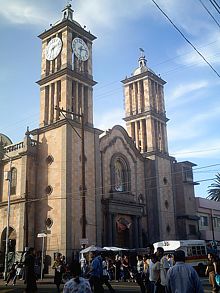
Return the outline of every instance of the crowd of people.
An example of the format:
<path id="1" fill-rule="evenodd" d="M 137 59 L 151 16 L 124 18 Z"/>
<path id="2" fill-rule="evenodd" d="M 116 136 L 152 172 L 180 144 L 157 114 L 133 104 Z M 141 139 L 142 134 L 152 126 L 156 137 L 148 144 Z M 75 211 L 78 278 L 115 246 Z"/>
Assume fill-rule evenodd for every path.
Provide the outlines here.
<path id="1" fill-rule="evenodd" d="M 111 254 L 101 253 L 97 251 L 93 252 L 85 258 L 82 254 L 79 261 L 74 259 L 69 265 L 66 261 L 65 256 L 57 253 L 52 268 L 54 271 L 54 283 L 57 289 L 57 293 L 61 293 L 61 284 L 64 284 L 63 293 L 71 293 L 75 292 L 82 293 L 103 293 L 104 289 L 103 285 L 105 284 L 110 292 L 114 293 L 115 289 L 112 286 L 110 281 L 121 282 L 135 282 L 139 285 L 141 293 L 172 293 L 176 292 L 187 293 L 189 292 L 200 293 L 204 292 L 199 276 L 193 267 L 185 263 L 185 253 L 181 250 L 176 251 L 173 255 L 165 255 L 162 247 L 158 247 L 156 252 L 148 255 L 138 255 L 135 259 L 127 256 L 122 256 Z M 39 264 L 33 248 L 31 248 L 25 254 L 21 263 L 17 262 L 11 267 L 6 280 L 6 286 L 11 282 L 14 286 L 18 278 L 22 280 L 26 283 L 26 293 L 37 293 L 37 278 L 39 278 Z M 208 277 L 213 293 L 219 292 L 219 285 L 216 277 L 220 272 L 219 260 L 213 254 L 209 253 L 207 267 L 205 273 Z"/>

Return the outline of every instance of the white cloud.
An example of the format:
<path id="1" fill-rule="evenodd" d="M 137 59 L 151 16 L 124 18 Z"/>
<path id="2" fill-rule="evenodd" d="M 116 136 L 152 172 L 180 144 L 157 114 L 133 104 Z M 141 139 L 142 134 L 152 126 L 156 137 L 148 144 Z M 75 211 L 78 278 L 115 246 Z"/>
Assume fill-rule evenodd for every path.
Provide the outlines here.
<path id="1" fill-rule="evenodd" d="M 125 127 L 125 123 L 122 119 L 123 116 L 124 118 L 124 110 L 117 108 L 116 108 L 109 111 L 100 113 L 96 116 L 95 114 L 95 127 L 96 127 L 102 130 L 107 130 L 111 128 L 115 125 L 121 125 L 124 127 Z"/>
<path id="2" fill-rule="evenodd" d="M 139 0 L 138 6 L 136 0 L 129 0 L 128 6 L 122 1 L 114 0 L 110 1 L 106 0 L 89 0 L 79 1 L 74 1 L 72 6 L 75 11 L 74 14 L 74 18 L 82 24 L 88 25 L 89 29 L 112 28 L 117 26 L 123 18 L 130 18 L 134 19 L 148 10 L 149 9 L 143 9 L 148 6 L 144 0 Z M 15 24 L 28 24 L 43 25 L 48 24 L 48 19 L 50 22 L 58 20 L 61 14 L 57 10 L 58 4 L 54 5 L 52 0 L 45 1 L 41 0 L 36 1 L 20 0 L 6 1 L 0 0 L 0 16 L 7 20 L 9 22 Z M 63 6 L 61 9 L 66 5 L 66 1 L 63 1 Z"/>
<path id="3" fill-rule="evenodd" d="M 214 120 L 219 118 L 220 114 L 220 106 L 218 105 L 211 105 L 207 109 L 206 107 L 205 112 L 199 112 L 198 114 L 194 114 L 193 116 L 188 115 L 185 113 L 181 113 L 185 117 L 181 117 L 181 121 L 178 121 L 178 114 L 176 113 L 175 117 L 175 122 L 168 127 L 168 133 L 169 141 L 176 144 L 181 141 L 188 141 L 191 139 L 200 139 L 204 142 L 204 136 L 208 134 L 210 138 L 210 131 L 212 131 L 212 127 L 210 127 L 210 121 Z M 184 111 L 181 108 L 180 111 Z"/>
<path id="4" fill-rule="evenodd" d="M 32 3 L 29 2 L 31 1 L 17 0 L 12 1 L 4 1 L 0 6 L 0 14 L 2 18 L 7 20 L 9 22 L 15 24 L 36 24 L 40 25 L 48 23 L 48 19 L 50 19 L 48 15 L 50 13 L 42 8 L 42 5 Z"/>
<path id="5" fill-rule="evenodd" d="M 219 31 L 218 31 L 214 29 L 213 30 L 205 34 L 205 33 L 200 36 L 201 35 L 198 36 L 199 40 L 195 43 L 195 41 L 192 41 L 197 49 L 203 56 L 211 65 L 219 65 L 220 63 L 220 44 Z M 188 45 L 184 45 L 184 46 L 178 49 L 177 54 L 181 56 L 180 57 L 177 61 L 178 63 L 183 64 L 187 66 L 197 66 L 201 67 L 208 66 L 207 64 L 202 58 L 196 51 L 192 49 L 190 53 L 186 53 L 184 52 L 189 51 L 190 46 Z"/>
<path id="6" fill-rule="evenodd" d="M 191 147 L 180 148 L 174 152 L 171 151 L 170 154 L 174 156 L 178 159 L 181 160 L 181 159 L 194 158 L 219 158 L 220 156 L 220 140 L 218 139 L 208 139 L 208 143 L 203 141 L 203 142 L 196 143 L 190 146 Z"/>
<path id="7" fill-rule="evenodd" d="M 203 81 L 199 81 L 191 83 L 185 84 L 181 84 L 176 87 L 177 88 L 173 90 L 171 95 L 168 98 L 169 101 L 172 101 L 177 99 L 183 96 L 188 95 L 193 92 L 198 90 L 206 88 L 208 86 L 208 82 L 204 80 Z"/>

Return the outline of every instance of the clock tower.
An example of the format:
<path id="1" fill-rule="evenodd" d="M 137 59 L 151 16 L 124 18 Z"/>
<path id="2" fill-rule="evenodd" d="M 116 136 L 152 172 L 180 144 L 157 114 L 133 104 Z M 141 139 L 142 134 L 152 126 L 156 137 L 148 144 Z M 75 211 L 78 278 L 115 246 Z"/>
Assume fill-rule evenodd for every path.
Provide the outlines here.
<path id="1" fill-rule="evenodd" d="M 100 130 L 93 128 L 93 86 L 97 83 L 93 80 L 92 61 L 92 42 L 97 38 L 74 20 L 72 6 L 68 4 L 62 11 L 62 18 L 39 36 L 42 41 L 41 79 L 37 82 L 40 86 L 40 127 L 31 132 L 39 143 L 37 151 L 36 183 L 35 192 L 36 196 L 45 199 L 37 201 L 35 208 L 35 234 L 46 230 L 47 237 L 46 252 L 50 255 L 58 250 L 70 259 L 72 253 L 81 247 L 80 239 L 82 238 L 90 244 L 95 243 L 101 244 L 96 232 L 101 230 L 97 225 L 96 213 L 99 190 L 97 186 L 101 186 L 98 165 L 98 146 Z M 37 241 L 33 245 L 40 249 L 41 244 Z M 84 165 L 81 155 L 84 147 Z M 59 109 L 66 110 L 64 117 Z M 53 223 L 50 227 L 46 223 Z M 84 188 L 82 193 L 82 185 Z"/>
<path id="2" fill-rule="evenodd" d="M 59 114 L 58 110 L 55 110 L 55 106 L 74 112 L 76 114 L 84 114 L 85 122 L 88 126 L 93 126 L 93 102 L 92 98 L 93 86 L 97 83 L 93 80 L 92 71 L 92 41 L 97 38 L 78 24 L 73 18 L 73 11 L 69 3 L 62 11 L 62 19 L 56 23 L 48 30 L 38 36 L 42 41 L 42 52 L 41 79 L 37 82 L 40 86 L 40 127 L 46 126 L 55 122 L 62 118 Z"/>

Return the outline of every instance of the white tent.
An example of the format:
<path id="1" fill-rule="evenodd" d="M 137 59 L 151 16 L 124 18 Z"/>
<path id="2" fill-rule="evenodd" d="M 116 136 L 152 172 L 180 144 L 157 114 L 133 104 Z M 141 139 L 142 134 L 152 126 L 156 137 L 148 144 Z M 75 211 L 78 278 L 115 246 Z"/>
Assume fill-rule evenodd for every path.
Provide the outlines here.
<path id="1" fill-rule="evenodd" d="M 80 254 L 91 252 L 100 251 L 100 252 L 105 251 L 105 249 L 94 245 L 92 245 L 80 251 Z"/>
<path id="2" fill-rule="evenodd" d="M 114 252 L 120 251 L 127 250 L 127 249 L 116 247 L 103 247 L 104 250 L 111 251 L 116 251 Z"/>

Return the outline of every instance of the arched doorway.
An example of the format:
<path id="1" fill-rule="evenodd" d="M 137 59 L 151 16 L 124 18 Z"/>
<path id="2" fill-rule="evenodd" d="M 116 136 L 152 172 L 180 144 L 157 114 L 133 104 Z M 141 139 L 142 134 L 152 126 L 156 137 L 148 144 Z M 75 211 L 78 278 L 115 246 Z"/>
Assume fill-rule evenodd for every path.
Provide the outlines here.
<path id="1" fill-rule="evenodd" d="M 126 217 L 120 217 L 120 215 L 116 221 L 117 232 L 116 239 L 116 245 L 120 247 L 129 247 L 129 239 L 130 229 L 131 223 L 130 218 Z"/>
<path id="2" fill-rule="evenodd" d="M 8 258 L 12 258 L 15 253 L 16 249 L 16 230 L 11 227 L 9 227 L 9 244 L 8 248 L 10 257 Z M 1 241 L 0 258 L 0 263 L 3 264 L 4 264 L 5 253 L 6 247 L 6 232 L 7 228 L 5 228 L 2 232 L 1 237 Z"/>

